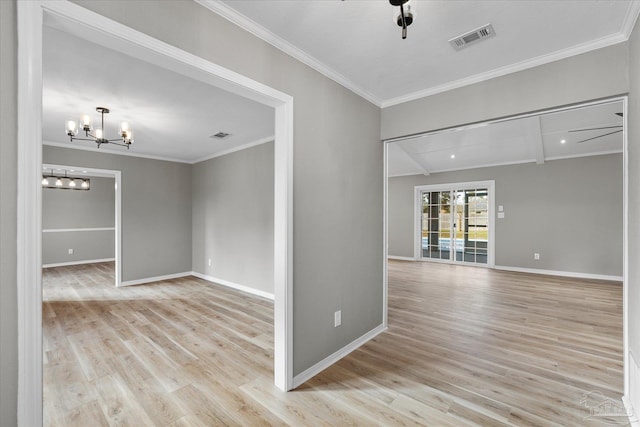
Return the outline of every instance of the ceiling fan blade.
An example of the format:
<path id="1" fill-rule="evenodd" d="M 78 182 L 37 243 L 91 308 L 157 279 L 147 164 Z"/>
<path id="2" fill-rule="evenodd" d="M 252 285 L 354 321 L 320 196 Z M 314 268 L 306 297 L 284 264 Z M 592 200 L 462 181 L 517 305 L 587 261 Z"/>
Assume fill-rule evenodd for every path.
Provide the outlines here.
<path id="1" fill-rule="evenodd" d="M 614 134 L 624 131 L 621 129 L 619 130 L 618 130 L 601 135 L 599 135 L 594 137 L 579 141 L 577 141 L 577 143 L 581 143 L 585 142 L 599 138 Z"/>
<path id="2" fill-rule="evenodd" d="M 618 128 L 622 128 L 624 126 L 620 125 L 618 125 L 614 126 L 598 127 L 592 128 L 578 129 L 572 130 L 567 131 L 569 132 L 581 132 L 586 131 L 601 130 Z"/>

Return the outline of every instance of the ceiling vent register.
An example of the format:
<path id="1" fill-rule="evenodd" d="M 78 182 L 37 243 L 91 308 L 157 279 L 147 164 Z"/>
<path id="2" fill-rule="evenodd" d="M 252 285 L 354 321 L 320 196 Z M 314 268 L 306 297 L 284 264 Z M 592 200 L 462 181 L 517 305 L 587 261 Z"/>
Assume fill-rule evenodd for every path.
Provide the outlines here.
<path id="1" fill-rule="evenodd" d="M 470 45 L 491 37 L 495 35 L 495 32 L 491 24 L 486 24 L 486 25 L 464 34 L 448 40 L 452 47 L 456 50 L 460 50 Z"/>
<path id="2" fill-rule="evenodd" d="M 215 134 L 211 135 L 210 138 L 221 139 L 223 139 L 229 136 L 231 134 L 229 133 L 220 131 Z"/>

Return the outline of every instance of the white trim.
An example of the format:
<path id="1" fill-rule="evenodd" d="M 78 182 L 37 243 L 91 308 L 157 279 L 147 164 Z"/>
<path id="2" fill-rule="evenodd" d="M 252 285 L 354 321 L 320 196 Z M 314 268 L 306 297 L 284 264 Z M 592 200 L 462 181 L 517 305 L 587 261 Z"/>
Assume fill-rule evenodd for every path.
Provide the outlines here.
<path id="1" fill-rule="evenodd" d="M 247 286 L 238 284 L 233 282 L 200 273 L 193 271 L 192 270 L 191 275 L 200 279 L 216 284 L 237 290 L 246 293 L 268 299 L 272 301 L 275 299 L 275 295 L 271 293 Z"/>
<path id="2" fill-rule="evenodd" d="M 624 42 L 629 38 L 620 33 L 616 33 L 593 41 L 572 47 L 506 66 L 447 83 L 386 100 L 381 103 L 381 108 L 385 108 L 426 97 L 482 82 L 510 74 L 533 68 L 588 52 L 620 43 Z"/>
<path id="3" fill-rule="evenodd" d="M 103 148 L 99 149 L 94 146 L 55 142 L 47 140 L 43 140 L 42 144 L 48 146 L 59 147 L 69 149 L 87 151 L 102 154 L 107 154 L 132 157 L 142 158 L 154 160 L 174 162 L 179 163 L 191 164 L 191 162 L 181 159 L 136 153 L 135 151 L 127 150 L 113 151 Z"/>
<path id="4" fill-rule="evenodd" d="M 188 164 L 196 164 L 214 158 L 219 157 L 256 146 L 266 143 L 274 141 L 275 136 L 270 136 L 249 142 L 193 160 L 189 160 L 138 153 L 129 150 L 111 151 L 104 149 L 99 149 L 93 146 L 77 145 L 66 143 L 55 142 L 47 140 L 43 140 L 43 145 L 58 147 L 62 148 L 88 151 L 103 154 L 109 154 L 133 157 L 155 160 L 165 161 Z"/>
<path id="5" fill-rule="evenodd" d="M 293 98 L 289 95 L 93 12 L 69 1 L 32 0 L 17 2 L 18 68 L 18 127 L 17 247 L 18 361 L 18 393 L 17 415 L 19 426 L 42 426 L 42 354 L 41 195 L 42 151 L 42 33 L 44 12 L 52 13 L 68 24 L 76 36 L 93 41 L 247 98 L 275 108 L 275 113 L 274 210 L 275 215 L 274 244 L 275 299 L 274 304 L 274 372 L 276 386 L 283 390 L 291 390 L 293 382 L 292 367 L 293 340 L 292 307 L 293 267 L 292 263 L 293 191 Z M 120 237 L 116 234 L 116 259 L 121 256 Z M 121 191 L 116 191 L 116 204 L 121 202 Z M 116 269 L 116 281 L 121 277 Z"/>
<path id="6" fill-rule="evenodd" d="M 153 277 L 150 277 L 138 279 L 126 281 L 121 282 L 120 288 L 121 287 L 133 286 L 150 283 L 157 282 L 190 276 L 193 274 L 189 270 L 188 272 L 184 272 L 165 275 Z"/>
<path id="7" fill-rule="evenodd" d="M 383 307 L 382 306 L 383 313 L 382 324 L 386 329 L 388 326 L 388 261 L 387 263 L 389 249 L 388 240 L 388 204 L 387 200 L 388 196 L 388 181 L 387 177 L 388 171 L 388 144 L 382 142 L 383 146 L 383 225 L 383 249 L 382 253 L 383 257 Z"/>
<path id="8" fill-rule="evenodd" d="M 379 107 L 382 107 L 382 100 L 338 72 L 272 32 L 229 6 L 220 1 L 208 0 L 194 0 L 199 4 L 226 19 L 285 53 L 315 70 L 326 77 L 332 80 Z"/>
<path id="9" fill-rule="evenodd" d="M 623 282 L 623 276 L 605 275 L 577 272 L 562 271 L 526 268 L 506 266 L 497 266 L 493 267 L 497 270 L 525 273 L 566 277 L 574 278 L 598 280 L 614 281 Z"/>
<path id="10" fill-rule="evenodd" d="M 386 326 L 381 324 L 364 335 L 358 338 L 350 343 L 304 371 L 300 373 L 293 378 L 293 384 L 294 388 L 298 387 L 313 377 L 337 362 L 383 332 L 387 330 Z"/>
<path id="11" fill-rule="evenodd" d="M 101 227 L 99 228 L 75 228 L 61 229 L 63 228 L 57 229 L 43 229 L 42 232 L 45 233 L 51 233 L 70 232 L 74 232 L 97 231 L 114 231 L 117 229 L 114 227 Z"/>
<path id="12" fill-rule="evenodd" d="M 640 410 L 640 367 L 638 365 L 632 352 L 630 350 L 626 356 L 629 361 L 628 368 L 629 366 L 629 379 L 628 390 L 626 390 L 622 399 L 629 416 L 630 424 L 633 426 L 640 426 L 640 422 L 638 420 L 638 415 L 640 415 L 637 411 Z"/>
<path id="13" fill-rule="evenodd" d="M 66 262 L 58 263 L 54 263 L 42 265 L 42 268 L 47 268 L 78 265 L 89 264 L 107 262 L 114 262 L 116 258 L 106 258 L 104 259 L 97 259 L 77 261 Z"/>
<path id="14" fill-rule="evenodd" d="M 275 141 L 275 136 L 270 136 L 254 141 L 250 142 L 237 146 L 197 159 L 188 163 L 193 164 L 198 163 L 229 154 L 246 149 L 267 143 Z"/>
<path id="15" fill-rule="evenodd" d="M 416 259 L 412 257 L 398 256 L 389 255 L 388 254 L 387 259 L 391 260 L 408 261 L 416 261 Z"/>
<path id="16" fill-rule="evenodd" d="M 40 143 L 42 139 L 42 32 L 43 18 L 39 4 L 34 1 L 21 1 L 17 2 L 18 69 L 18 116 L 17 167 L 18 171 L 17 212 L 17 259 L 18 369 L 17 420 L 18 426 L 41 426 L 43 422 L 42 401 L 43 397 L 42 352 L 42 287 L 41 250 L 42 244 L 41 221 L 41 184 L 36 184 L 35 180 L 41 175 L 42 151 Z"/>
<path id="17" fill-rule="evenodd" d="M 588 153 L 571 155 L 548 157 L 545 160 L 549 161 L 570 159 L 584 157 L 589 157 L 603 155 L 616 154 L 620 154 L 624 152 L 624 149 L 617 150 L 609 150 L 605 151 Z"/>
<path id="18" fill-rule="evenodd" d="M 629 345 L 629 299 L 628 295 L 629 283 L 629 217 L 629 162 L 628 149 L 629 145 L 628 134 L 628 96 L 622 97 L 623 107 L 623 358 L 624 380 L 624 395 L 628 396 L 630 388 L 630 361 L 629 356 L 630 352 Z M 635 6 L 640 7 L 640 2 L 633 2 L 638 4 Z M 640 408 L 635 409 L 640 410 Z"/>
<path id="19" fill-rule="evenodd" d="M 620 43 L 628 40 L 640 12 L 640 7 L 637 2 L 631 1 L 620 32 L 599 39 L 507 66 L 502 67 L 455 81 L 396 97 L 386 99 L 382 99 L 352 81 L 317 59 L 313 57 L 249 18 L 243 15 L 221 1 L 209 0 L 194 0 L 198 3 L 303 63 L 367 100 L 381 108 L 384 108 L 477 83 L 571 57 L 577 55 Z"/>

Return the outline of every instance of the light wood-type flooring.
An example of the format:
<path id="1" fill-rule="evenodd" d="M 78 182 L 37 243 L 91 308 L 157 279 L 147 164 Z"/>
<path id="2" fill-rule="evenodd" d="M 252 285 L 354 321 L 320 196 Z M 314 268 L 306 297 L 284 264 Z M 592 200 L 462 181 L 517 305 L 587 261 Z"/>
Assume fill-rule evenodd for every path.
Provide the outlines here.
<path id="1" fill-rule="evenodd" d="M 390 261 L 389 266 L 389 329 L 294 391 L 282 394 L 273 384 L 273 303 L 190 277 L 119 289 L 113 288 L 113 263 L 44 269 L 43 284 L 44 386 L 45 426 L 160 426 L 281 425 L 304 426 L 382 425 L 473 426 L 591 426 L 626 420 L 622 417 L 590 417 L 603 404 L 616 409 L 622 393 L 622 287 L 620 283 L 550 277 L 440 264 Z"/>

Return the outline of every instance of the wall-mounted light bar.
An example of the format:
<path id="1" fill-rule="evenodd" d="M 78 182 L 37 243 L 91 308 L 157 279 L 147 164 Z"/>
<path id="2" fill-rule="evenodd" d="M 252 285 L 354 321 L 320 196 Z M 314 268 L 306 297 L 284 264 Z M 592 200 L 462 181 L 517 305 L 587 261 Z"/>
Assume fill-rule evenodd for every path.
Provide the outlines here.
<path id="1" fill-rule="evenodd" d="M 68 177 L 65 170 L 65 177 L 59 176 L 53 176 L 53 169 L 50 175 L 43 175 L 42 184 L 43 188 L 57 189 L 80 190 L 90 190 L 90 178 L 80 178 Z"/>

